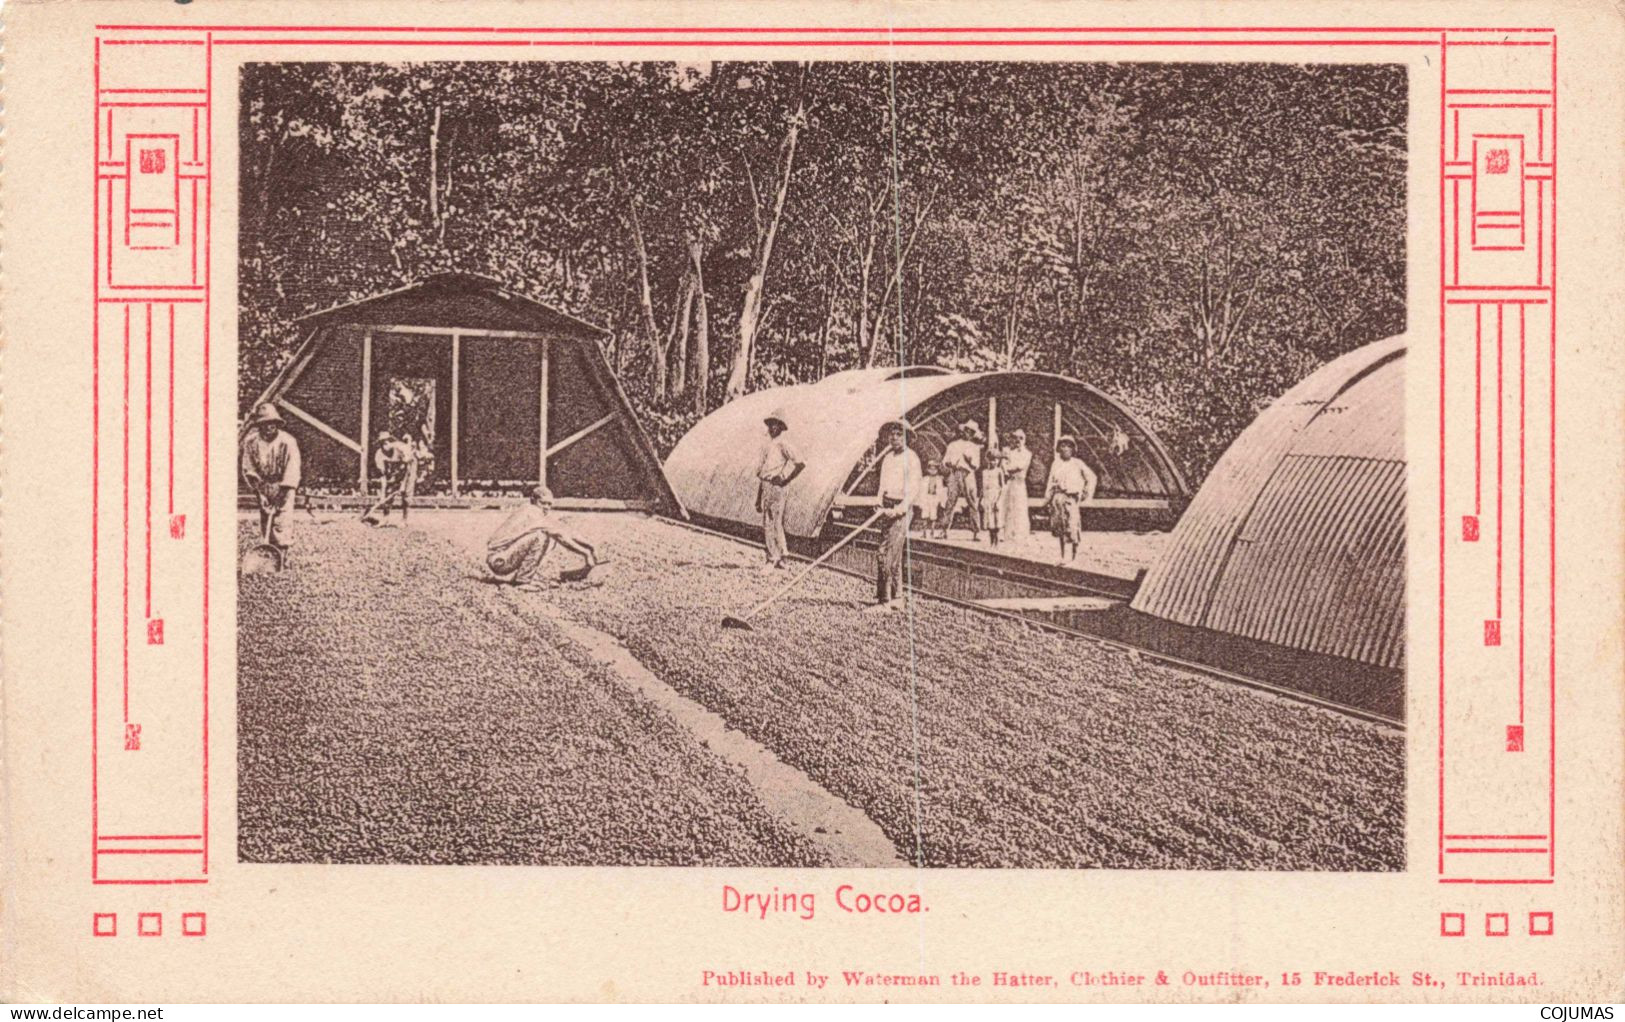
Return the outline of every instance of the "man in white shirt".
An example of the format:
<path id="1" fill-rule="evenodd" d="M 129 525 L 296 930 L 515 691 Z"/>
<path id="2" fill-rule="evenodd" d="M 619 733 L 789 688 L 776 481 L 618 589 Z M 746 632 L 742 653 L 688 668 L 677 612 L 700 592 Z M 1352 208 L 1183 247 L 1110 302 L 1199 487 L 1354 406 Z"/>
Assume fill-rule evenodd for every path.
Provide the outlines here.
<path id="1" fill-rule="evenodd" d="M 264 403 L 257 406 L 248 432 L 241 444 L 240 468 L 245 480 L 258 499 L 262 534 L 268 543 L 278 550 L 285 564 L 290 541 L 286 521 L 291 515 L 302 476 L 300 451 L 296 439 L 283 428 L 285 422 L 274 404 Z"/>
<path id="2" fill-rule="evenodd" d="M 979 501 L 976 479 L 982 467 L 982 444 L 979 426 L 973 419 L 961 424 L 959 437 L 948 444 L 942 459 L 942 469 L 946 479 L 946 488 L 937 524 L 940 537 L 946 539 L 959 503 L 963 501 L 970 515 L 974 540 L 980 537 Z"/>
<path id="3" fill-rule="evenodd" d="M 1046 490 L 1046 502 L 1048 506 L 1051 531 L 1059 538 L 1062 564 L 1068 561 L 1067 550 L 1069 543 L 1072 551 L 1071 561 L 1078 556 L 1081 539 L 1081 505 L 1093 497 L 1097 483 L 1096 474 L 1082 460 L 1075 457 L 1076 441 L 1071 435 L 1063 435 L 1057 440 L 1055 461 L 1051 464 Z"/>
<path id="4" fill-rule="evenodd" d="M 903 565 L 910 518 L 920 489 L 923 472 L 919 456 L 906 445 L 906 424 L 895 420 L 882 429 L 888 446 L 879 463 L 878 497 L 879 501 L 881 537 L 877 550 L 876 607 L 895 610 L 902 609 L 904 588 Z"/>
<path id="5" fill-rule="evenodd" d="M 759 464 L 757 506 L 762 515 L 768 569 L 782 569 L 787 550 L 787 543 L 783 525 L 787 487 L 805 467 L 805 462 L 786 438 L 787 426 L 782 412 L 775 411 L 764 419 L 769 439 L 763 448 Z"/>

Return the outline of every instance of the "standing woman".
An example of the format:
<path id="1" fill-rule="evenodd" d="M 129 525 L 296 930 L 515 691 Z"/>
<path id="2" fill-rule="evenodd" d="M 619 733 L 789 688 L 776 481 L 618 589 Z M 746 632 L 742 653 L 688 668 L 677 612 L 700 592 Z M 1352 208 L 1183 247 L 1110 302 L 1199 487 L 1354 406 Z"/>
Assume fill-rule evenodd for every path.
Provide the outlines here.
<path id="1" fill-rule="evenodd" d="M 1007 541 L 1020 542 L 1030 534 L 1030 521 L 1027 480 L 1032 460 L 1032 451 L 1027 448 L 1025 431 L 1018 429 L 1009 433 L 1003 459 L 1003 483 L 1001 491 L 1003 536 Z"/>

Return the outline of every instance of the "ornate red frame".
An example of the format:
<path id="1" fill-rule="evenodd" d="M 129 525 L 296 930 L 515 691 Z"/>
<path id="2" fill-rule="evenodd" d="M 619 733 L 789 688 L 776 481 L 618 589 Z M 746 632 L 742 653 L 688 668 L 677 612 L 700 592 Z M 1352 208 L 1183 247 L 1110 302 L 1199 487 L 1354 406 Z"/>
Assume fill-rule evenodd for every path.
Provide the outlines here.
<path id="1" fill-rule="evenodd" d="M 970 47 L 1011 54 L 1061 47 L 1093 59 L 1129 59 L 1151 47 L 1230 47 L 1286 60 L 1424 53 L 1439 73 L 1438 624 L 1437 879 L 1444 884 L 1550 884 L 1556 876 L 1555 534 L 1557 39 L 1550 29 L 1405 27 L 619 27 L 150 25 L 99 25 L 94 62 L 94 464 L 93 495 L 91 880 L 98 884 L 199 884 L 210 879 L 209 697 L 210 417 L 211 224 L 216 49 L 243 46 L 265 54 L 348 57 L 361 45 L 419 60 L 428 48 L 570 57 L 701 46 L 770 53 L 779 47 L 899 49 Z M 176 436 L 174 408 L 201 402 L 202 435 Z M 1511 419 L 1515 418 L 1517 480 L 1509 479 Z M 1451 419 L 1467 406 L 1474 409 L 1471 432 Z M 1487 770 L 1498 779 L 1492 790 L 1473 782 Z M 1530 400 L 1525 375 L 1547 385 Z"/>

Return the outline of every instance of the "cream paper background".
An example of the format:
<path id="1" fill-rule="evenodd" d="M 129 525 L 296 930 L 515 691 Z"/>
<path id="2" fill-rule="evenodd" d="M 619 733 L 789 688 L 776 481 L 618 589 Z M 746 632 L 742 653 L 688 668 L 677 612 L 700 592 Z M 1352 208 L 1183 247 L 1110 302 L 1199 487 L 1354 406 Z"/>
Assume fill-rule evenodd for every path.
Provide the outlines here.
<path id="1" fill-rule="evenodd" d="M 442 4 L 404 3 L 17 3 L 4 9 L 3 404 L 4 875 L 0 879 L 0 997 L 12 1001 L 864 999 L 1521 999 L 1544 1002 L 1625 998 L 1622 808 L 1622 353 L 1622 14 L 1610 3 L 842 4 Z M 1558 545 L 1558 881 L 1550 887 L 1443 886 L 1434 881 L 1437 734 L 1436 381 L 1429 344 L 1438 315 L 1438 73 L 1422 50 L 1321 48 L 1305 60 L 1403 60 L 1411 65 L 1410 326 L 1422 343 L 1410 368 L 1409 872 L 1397 875 L 999 870 L 911 871 L 236 865 L 235 861 L 234 568 L 231 543 L 215 544 L 211 698 L 213 862 L 209 884 L 186 888 L 93 886 L 89 881 L 89 613 L 91 434 L 90 128 L 92 29 L 98 23 L 324 24 L 355 24 L 1173 25 L 1252 24 L 1555 27 L 1560 44 Z M 213 356 L 214 522 L 234 521 L 236 72 L 230 62 L 259 59 L 507 59 L 563 53 L 575 59 L 704 59 L 705 48 L 390 51 L 236 47 L 216 49 Z M 1539 971 L 1543 988 L 1282 988 L 1280 972 Z M 898 59 L 1280 60 L 1260 48 L 1191 47 L 1142 51 L 909 47 Z M 719 911 L 722 884 L 818 893 L 818 918 L 745 919 Z M 833 890 L 839 883 L 923 893 L 932 911 L 919 917 L 862 917 L 834 911 Z M 831 973 L 831 988 L 700 988 L 702 968 Z M 981 988 L 841 988 L 839 970 L 983 974 Z M 206 938 L 130 936 L 136 911 L 164 911 L 167 933 L 184 910 L 208 912 Z M 1173 985 L 1138 989 L 1067 986 L 1073 969 L 1170 973 Z M 1512 937 L 1441 939 L 1439 912 L 1465 911 L 1471 936 L 1486 910 L 1510 912 Z M 1182 988 L 1177 977 L 1185 970 L 1262 972 L 1270 989 Z M 1059 989 L 988 987 L 992 970 L 1055 974 Z M 1520 936 L 1524 916 L 1532 909 L 1555 912 L 1553 937 Z M 118 911 L 121 937 L 93 939 L 91 916 Z M 819 48 L 806 57 L 884 59 L 888 50 Z M 775 60 L 804 56 L 796 48 L 772 47 Z"/>

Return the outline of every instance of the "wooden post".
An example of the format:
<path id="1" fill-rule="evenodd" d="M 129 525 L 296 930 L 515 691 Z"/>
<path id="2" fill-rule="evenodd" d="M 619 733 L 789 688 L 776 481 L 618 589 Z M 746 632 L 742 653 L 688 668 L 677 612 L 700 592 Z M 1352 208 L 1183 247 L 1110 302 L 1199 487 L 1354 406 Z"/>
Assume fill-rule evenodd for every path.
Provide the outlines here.
<path id="1" fill-rule="evenodd" d="M 1058 444 L 1062 428 L 1062 408 L 1061 403 L 1057 401 L 1054 407 L 1053 427 L 1052 436 L 1052 453 Z"/>
<path id="2" fill-rule="evenodd" d="M 539 411 L 538 448 L 539 452 L 538 467 L 539 481 L 542 486 L 547 484 L 549 383 L 549 374 L 550 346 L 547 337 L 539 339 Z"/>
<path id="3" fill-rule="evenodd" d="M 997 396 L 990 396 L 988 400 L 988 444 L 990 448 L 999 447 L 997 416 Z"/>
<path id="4" fill-rule="evenodd" d="M 454 330 L 451 337 L 450 453 L 450 492 L 453 497 L 459 496 L 460 399 L 460 333 Z"/>
<path id="5" fill-rule="evenodd" d="M 362 495 L 367 496 L 369 492 L 369 483 L 368 474 L 369 464 L 368 453 L 371 441 L 370 430 L 370 418 L 373 332 L 369 329 L 364 335 L 362 352 L 360 428 L 359 482 Z"/>

